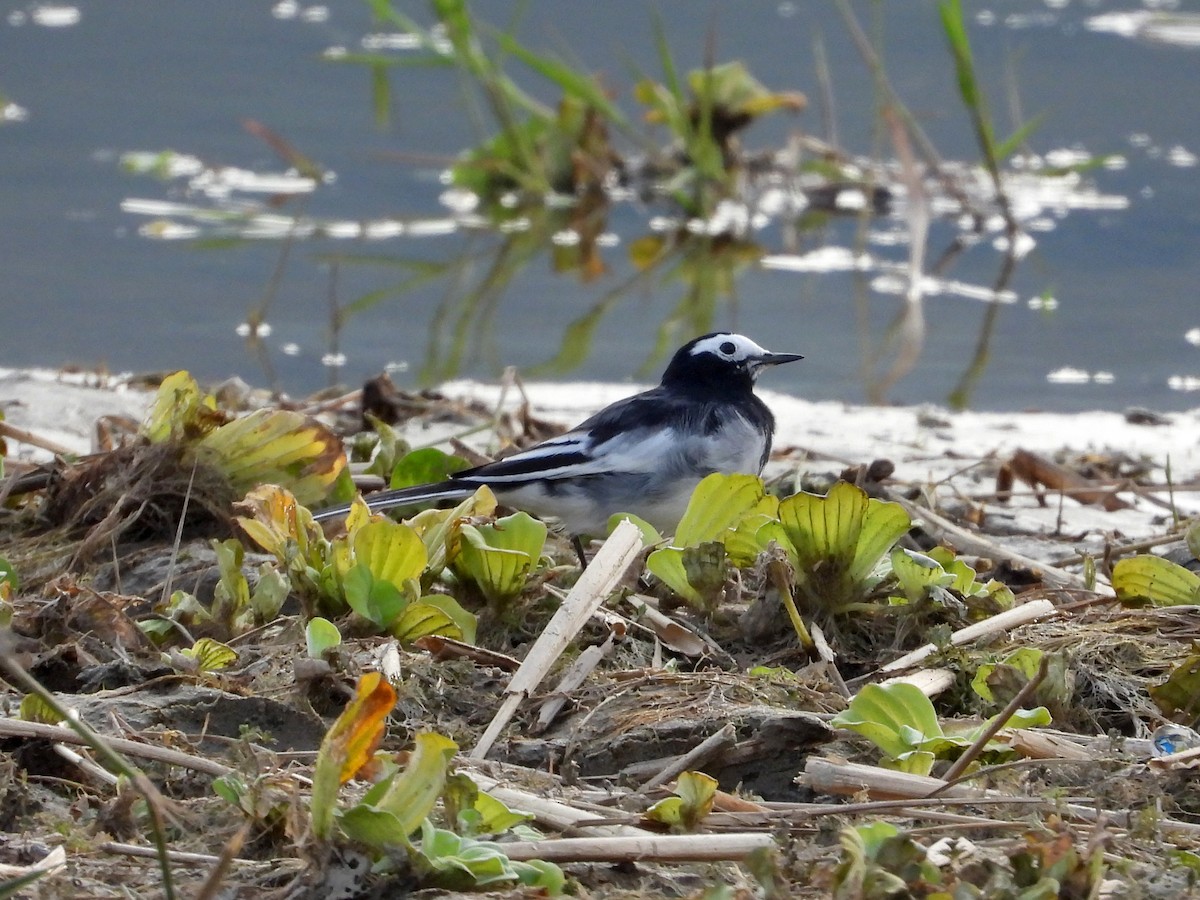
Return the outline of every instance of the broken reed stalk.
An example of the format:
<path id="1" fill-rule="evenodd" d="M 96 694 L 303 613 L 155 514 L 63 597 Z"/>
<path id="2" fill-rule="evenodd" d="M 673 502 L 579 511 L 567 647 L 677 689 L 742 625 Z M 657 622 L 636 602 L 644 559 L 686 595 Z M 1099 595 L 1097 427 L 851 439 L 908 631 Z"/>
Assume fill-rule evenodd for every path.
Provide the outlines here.
<path id="1" fill-rule="evenodd" d="M 950 645 L 957 646 L 987 636 L 1008 631 L 1018 626 L 1056 615 L 1059 611 L 1051 601 L 1044 599 L 1038 599 L 1021 605 L 998 614 L 980 622 L 967 626 L 952 633 L 950 639 Z M 931 642 L 881 667 L 877 672 L 882 673 L 896 672 L 915 665 L 936 652 L 938 648 Z"/>
<path id="2" fill-rule="evenodd" d="M 232 773 L 234 769 L 211 759 L 192 755 L 152 744 L 114 737 L 102 737 L 103 742 L 115 753 L 147 759 L 192 770 L 217 777 Z M 0 736 L 32 738 L 67 744 L 93 746 L 91 741 L 72 728 L 0 717 Z"/>
<path id="3" fill-rule="evenodd" d="M 643 546 L 641 531 L 626 518 L 616 527 L 569 593 L 566 599 L 536 641 L 506 689 L 506 697 L 478 743 L 467 756 L 472 759 L 484 759 L 501 732 L 511 719 L 522 701 L 539 685 L 556 661 L 594 611 L 617 585 Z"/>
<path id="4" fill-rule="evenodd" d="M 753 833 L 672 835 L 647 835 L 643 837 L 607 837 L 563 838 L 540 841 L 507 842 L 501 845 L 509 859 L 519 861 L 538 859 L 559 862 L 660 862 L 665 863 L 740 860 L 757 851 L 773 848 L 776 840 L 769 832 Z"/>

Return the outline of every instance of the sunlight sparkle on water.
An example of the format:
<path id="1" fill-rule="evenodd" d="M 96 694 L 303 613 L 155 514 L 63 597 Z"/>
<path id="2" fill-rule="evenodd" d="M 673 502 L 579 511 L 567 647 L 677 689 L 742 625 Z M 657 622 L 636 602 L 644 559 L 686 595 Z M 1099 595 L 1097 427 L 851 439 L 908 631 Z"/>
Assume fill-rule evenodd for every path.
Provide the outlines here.
<path id="1" fill-rule="evenodd" d="M 1111 384 L 1115 382 L 1115 376 L 1112 372 L 1103 370 L 1090 373 L 1086 370 L 1066 366 L 1052 371 L 1046 375 L 1046 381 L 1055 384 Z"/>
<path id="2" fill-rule="evenodd" d="M 78 7 L 63 5 L 43 5 L 32 8 L 30 15 L 32 20 L 35 24 L 45 27 L 66 27 L 73 26 L 79 23 L 81 19 L 81 13 Z"/>

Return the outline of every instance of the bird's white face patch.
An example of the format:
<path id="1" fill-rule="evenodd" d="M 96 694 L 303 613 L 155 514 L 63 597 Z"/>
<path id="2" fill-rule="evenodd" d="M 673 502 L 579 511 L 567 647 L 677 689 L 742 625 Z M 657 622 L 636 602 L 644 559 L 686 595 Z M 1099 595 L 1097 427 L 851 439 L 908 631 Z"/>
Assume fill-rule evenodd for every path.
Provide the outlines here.
<path id="1" fill-rule="evenodd" d="M 701 341 L 694 345 L 690 352 L 692 356 L 710 354 L 719 358 L 736 364 L 767 355 L 768 351 L 749 338 L 739 334 L 717 334 Z"/>

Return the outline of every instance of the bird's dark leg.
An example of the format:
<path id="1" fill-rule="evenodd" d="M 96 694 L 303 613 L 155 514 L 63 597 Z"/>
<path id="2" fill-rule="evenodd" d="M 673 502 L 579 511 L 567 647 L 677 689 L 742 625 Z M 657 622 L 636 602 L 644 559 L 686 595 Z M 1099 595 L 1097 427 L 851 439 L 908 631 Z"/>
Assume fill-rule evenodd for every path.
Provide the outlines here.
<path id="1" fill-rule="evenodd" d="M 588 561 L 583 543 L 579 535 L 576 534 L 571 536 L 571 542 L 574 549 L 581 564 L 581 569 L 587 569 Z"/>

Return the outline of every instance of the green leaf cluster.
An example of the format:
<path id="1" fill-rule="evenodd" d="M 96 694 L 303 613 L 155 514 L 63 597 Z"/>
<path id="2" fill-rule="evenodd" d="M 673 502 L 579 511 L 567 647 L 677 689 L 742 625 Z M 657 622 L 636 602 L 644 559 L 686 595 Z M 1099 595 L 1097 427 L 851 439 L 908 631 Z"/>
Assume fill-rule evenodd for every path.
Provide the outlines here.
<path id="1" fill-rule="evenodd" d="M 860 489 L 844 481 L 834 485 L 825 497 L 801 492 L 781 501 L 765 493 L 761 480 L 753 476 L 713 474 L 700 481 L 670 546 L 653 552 L 646 563 L 650 571 L 697 608 L 708 611 L 720 600 L 728 565 L 747 567 L 772 546 L 780 547 L 790 563 L 799 591 L 815 607 L 838 613 L 851 604 L 863 601 L 890 571 L 887 552 L 910 527 L 909 517 L 899 505 L 870 498 Z M 958 576 L 941 573 L 949 586 Z"/>
<path id="2" fill-rule="evenodd" d="M 959 733 L 945 733 L 930 700 L 914 685 L 898 682 L 885 685 L 867 684 L 851 701 L 847 709 L 835 716 L 831 723 L 835 727 L 845 728 L 864 736 L 882 750 L 885 755 L 882 765 L 912 774 L 927 775 L 931 772 L 936 757 L 969 747 L 991 723 L 992 719 L 975 728 Z M 1049 725 L 1051 720 L 1049 712 L 1042 706 L 1032 710 L 1018 710 L 1007 721 L 1004 727 L 1021 728 Z M 992 749 L 1001 751 L 1003 746 L 997 743 Z"/>
<path id="3" fill-rule="evenodd" d="M 406 643 L 434 633 L 473 642 L 477 619 L 449 595 L 426 593 L 423 586 L 432 576 L 429 542 L 435 542 L 436 559 L 444 559 L 444 546 L 454 514 L 471 507 L 471 499 L 453 511 L 434 511 L 422 521 L 422 530 L 381 517 L 371 517 L 364 504 L 356 506 L 347 518 L 347 535 L 331 540 L 327 539 L 308 511 L 283 489 L 268 485 L 249 493 L 241 505 L 248 514 L 237 519 L 248 536 L 274 557 L 294 589 L 324 612 L 337 616 L 350 610 L 379 629 Z"/>

